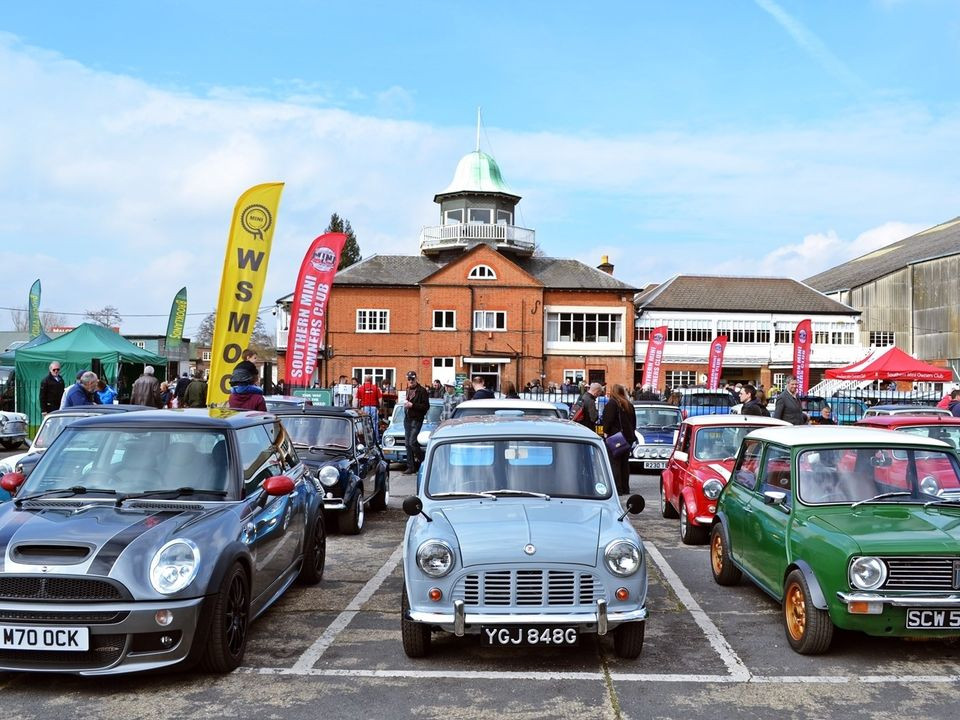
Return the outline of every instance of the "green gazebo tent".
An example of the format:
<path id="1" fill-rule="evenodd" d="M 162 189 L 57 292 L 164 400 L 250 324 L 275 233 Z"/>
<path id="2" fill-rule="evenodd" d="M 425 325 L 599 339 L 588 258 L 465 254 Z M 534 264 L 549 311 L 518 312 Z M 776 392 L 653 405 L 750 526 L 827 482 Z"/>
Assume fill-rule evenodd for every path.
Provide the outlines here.
<path id="1" fill-rule="evenodd" d="M 78 372 L 89 369 L 96 371 L 107 382 L 117 388 L 122 397 L 124 386 L 128 391 L 132 380 L 139 376 L 144 365 L 155 365 L 159 379 L 164 376 L 167 359 L 138 347 L 110 329 L 97 325 L 88 323 L 48 342 L 31 348 L 22 347 L 15 350 L 15 360 L 17 391 L 17 410 L 27 414 L 31 427 L 40 423 L 39 392 L 40 381 L 48 374 L 49 363 L 57 360 L 61 366 L 61 374 L 68 389 Z"/>

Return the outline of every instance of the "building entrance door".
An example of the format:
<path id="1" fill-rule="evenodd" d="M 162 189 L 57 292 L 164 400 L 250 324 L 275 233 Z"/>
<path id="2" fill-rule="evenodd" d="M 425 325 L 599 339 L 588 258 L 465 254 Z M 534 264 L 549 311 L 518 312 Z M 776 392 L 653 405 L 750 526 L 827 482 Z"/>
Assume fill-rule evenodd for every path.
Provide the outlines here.
<path id="1" fill-rule="evenodd" d="M 592 384 L 593 382 L 600 383 L 601 385 L 605 384 L 605 370 L 601 369 L 588 369 L 588 382 Z"/>
<path id="2" fill-rule="evenodd" d="M 471 379 L 475 376 L 480 376 L 484 378 L 485 384 L 487 389 L 497 392 L 500 384 L 500 365 L 493 363 L 471 363 L 470 377 Z"/>

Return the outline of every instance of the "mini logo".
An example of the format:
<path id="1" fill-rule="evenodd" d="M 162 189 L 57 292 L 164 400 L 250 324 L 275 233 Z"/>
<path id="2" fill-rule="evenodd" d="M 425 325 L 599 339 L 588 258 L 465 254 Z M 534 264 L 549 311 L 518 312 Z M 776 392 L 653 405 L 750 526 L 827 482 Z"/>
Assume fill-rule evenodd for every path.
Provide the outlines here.
<path id="1" fill-rule="evenodd" d="M 805 344 L 807 341 L 807 331 L 803 329 L 798 332 L 798 339 L 801 344 Z"/>
<path id="2" fill-rule="evenodd" d="M 659 343 L 663 341 L 664 337 L 662 333 L 655 333 L 653 336 L 653 341 L 657 343 Z"/>
<path id="3" fill-rule="evenodd" d="M 723 348 L 721 344 L 717 343 L 714 347 L 714 353 L 719 355 L 722 352 Z"/>
<path id="4" fill-rule="evenodd" d="M 49 569 L 48 566 L 42 566 L 41 568 L 41 572 L 44 573 L 48 572 Z"/>
<path id="5" fill-rule="evenodd" d="M 535 554 L 536 550 L 535 546 L 532 544 L 528 544 L 524 547 L 524 551 L 526 555 L 531 555 Z"/>
<path id="6" fill-rule="evenodd" d="M 315 250 L 310 261 L 311 265 L 319 272 L 327 272 L 333 269 L 337 261 L 336 253 L 328 247 L 320 247 Z"/>
<path id="7" fill-rule="evenodd" d="M 272 222 L 272 217 L 268 209 L 262 205 L 257 204 L 246 207 L 241 214 L 240 220 L 243 228 L 257 239 L 264 240 L 263 233 L 270 229 Z"/>

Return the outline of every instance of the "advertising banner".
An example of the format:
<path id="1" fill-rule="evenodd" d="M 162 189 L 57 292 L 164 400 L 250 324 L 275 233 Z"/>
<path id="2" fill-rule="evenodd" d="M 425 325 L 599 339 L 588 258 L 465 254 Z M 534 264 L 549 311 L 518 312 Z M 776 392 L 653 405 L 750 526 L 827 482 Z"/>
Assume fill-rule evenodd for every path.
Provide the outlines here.
<path id="1" fill-rule="evenodd" d="M 255 325 L 264 287 L 276 216 L 283 183 L 270 183 L 251 187 L 238 200 L 233 214 L 227 246 L 215 319 L 208 390 L 208 403 L 224 403 L 230 391 L 229 379 L 244 350 L 248 345 Z"/>
<path id="2" fill-rule="evenodd" d="M 667 332 L 667 325 L 652 329 L 646 352 L 642 384 L 651 388 L 656 392 L 661 391 L 661 368 L 664 348 Z"/>
<path id="3" fill-rule="evenodd" d="M 794 341 L 793 373 L 796 377 L 798 382 L 797 395 L 805 394 L 809 387 L 809 374 L 810 352 L 812 340 L 811 320 L 806 319 L 799 322 L 795 330 Z"/>
<path id="4" fill-rule="evenodd" d="M 319 350 L 324 347 L 327 306 L 340 256 L 347 238 L 344 233 L 327 233 L 316 238 L 311 244 L 304 257 L 293 294 L 290 316 L 286 355 L 286 380 L 289 385 L 302 387 L 309 385 L 317 365 Z"/>
<path id="5" fill-rule="evenodd" d="M 166 334 L 166 344 L 168 348 L 175 348 L 179 346 L 181 342 L 185 323 L 187 304 L 187 292 L 186 287 L 182 287 L 176 295 L 173 301 L 170 312 Z"/>
<path id="6" fill-rule="evenodd" d="M 707 385 L 708 389 L 718 389 L 722 372 L 724 351 L 728 340 L 727 335 L 718 335 L 711 344 L 710 355 L 708 363 L 709 368 Z"/>
<path id="7" fill-rule="evenodd" d="M 30 288 L 28 299 L 29 338 L 33 339 L 39 336 L 43 330 L 41 322 L 39 309 L 41 293 L 41 284 L 38 278 Z"/>

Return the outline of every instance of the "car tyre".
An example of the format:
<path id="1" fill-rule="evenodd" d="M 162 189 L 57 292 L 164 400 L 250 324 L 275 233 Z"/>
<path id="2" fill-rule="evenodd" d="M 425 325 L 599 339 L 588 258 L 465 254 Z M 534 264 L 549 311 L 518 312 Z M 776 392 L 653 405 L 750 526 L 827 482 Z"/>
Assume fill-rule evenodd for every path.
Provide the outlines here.
<path id="1" fill-rule="evenodd" d="M 676 519 L 678 516 L 676 509 L 672 506 L 665 496 L 664 485 L 662 479 L 659 484 L 659 498 L 661 517 L 669 519 Z"/>
<path id="2" fill-rule="evenodd" d="M 808 584 L 801 570 L 794 570 L 787 576 L 783 601 L 783 617 L 787 639 L 792 649 L 799 654 L 810 655 L 822 654 L 827 651 L 832 641 L 834 626 L 827 611 L 816 608 L 813 604 Z"/>
<path id="3" fill-rule="evenodd" d="M 362 488 L 358 488 L 355 500 L 351 508 L 339 515 L 338 520 L 339 529 L 342 534 L 351 535 L 357 535 L 361 533 L 363 529 L 365 518 L 365 510 L 363 502 L 363 497 Z"/>
<path id="4" fill-rule="evenodd" d="M 733 564 L 721 523 L 716 523 L 712 529 L 710 537 L 710 563 L 714 579 L 717 584 L 724 586 L 731 586 L 740 583 L 742 572 Z"/>
<path id="5" fill-rule="evenodd" d="M 239 563 L 234 563 L 224 578 L 219 591 L 215 598 L 207 644 L 200 662 L 200 667 L 204 672 L 219 673 L 228 673 L 240 666 L 246 648 L 249 619 L 249 582 L 245 571 Z"/>
<path id="6" fill-rule="evenodd" d="M 681 499 L 680 520 L 679 524 L 681 543 L 688 545 L 699 545 L 704 543 L 707 539 L 707 535 L 706 531 L 703 527 L 692 525 L 689 520 L 685 502 Z"/>
<path id="7" fill-rule="evenodd" d="M 302 567 L 298 577 L 299 583 L 306 585 L 315 585 L 321 581 L 325 570 L 326 542 L 326 533 L 324 520 L 322 512 L 318 511 L 310 532 L 305 539 L 305 548 Z"/>
<path id="8" fill-rule="evenodd" d="M 6 450 L 11 451 L 18 448 L 23 444 L 22 440 L 11 441 L 9 440 L 0 440 L 0 445 Z"/>
<path id="9" fill-rule="evenodd" d="M 401 590 L 401 631 L 403 650 L 408 658 L 423 658 L 429 654 L 431 646 L 431 628 L 427 625 L 408 620 L 406 616 L 410 608 L 405 589 Z"/>
<path id="10" fill-rule="evenodd" d="M 645 621 L 625 623 L 614 629 L 614 651 L 617 657 L 628 659 L 636 659 L 641 653 L 644 641 L 645 629 Z"/>
<path id="11" fill-rule="evenodd" d="M 387 510 L 390 495 L 389 492 L 389 474 L 385 474 L 382 490 L 371 499 L 370 506 L 372 510 L 382 512 Z"/>

